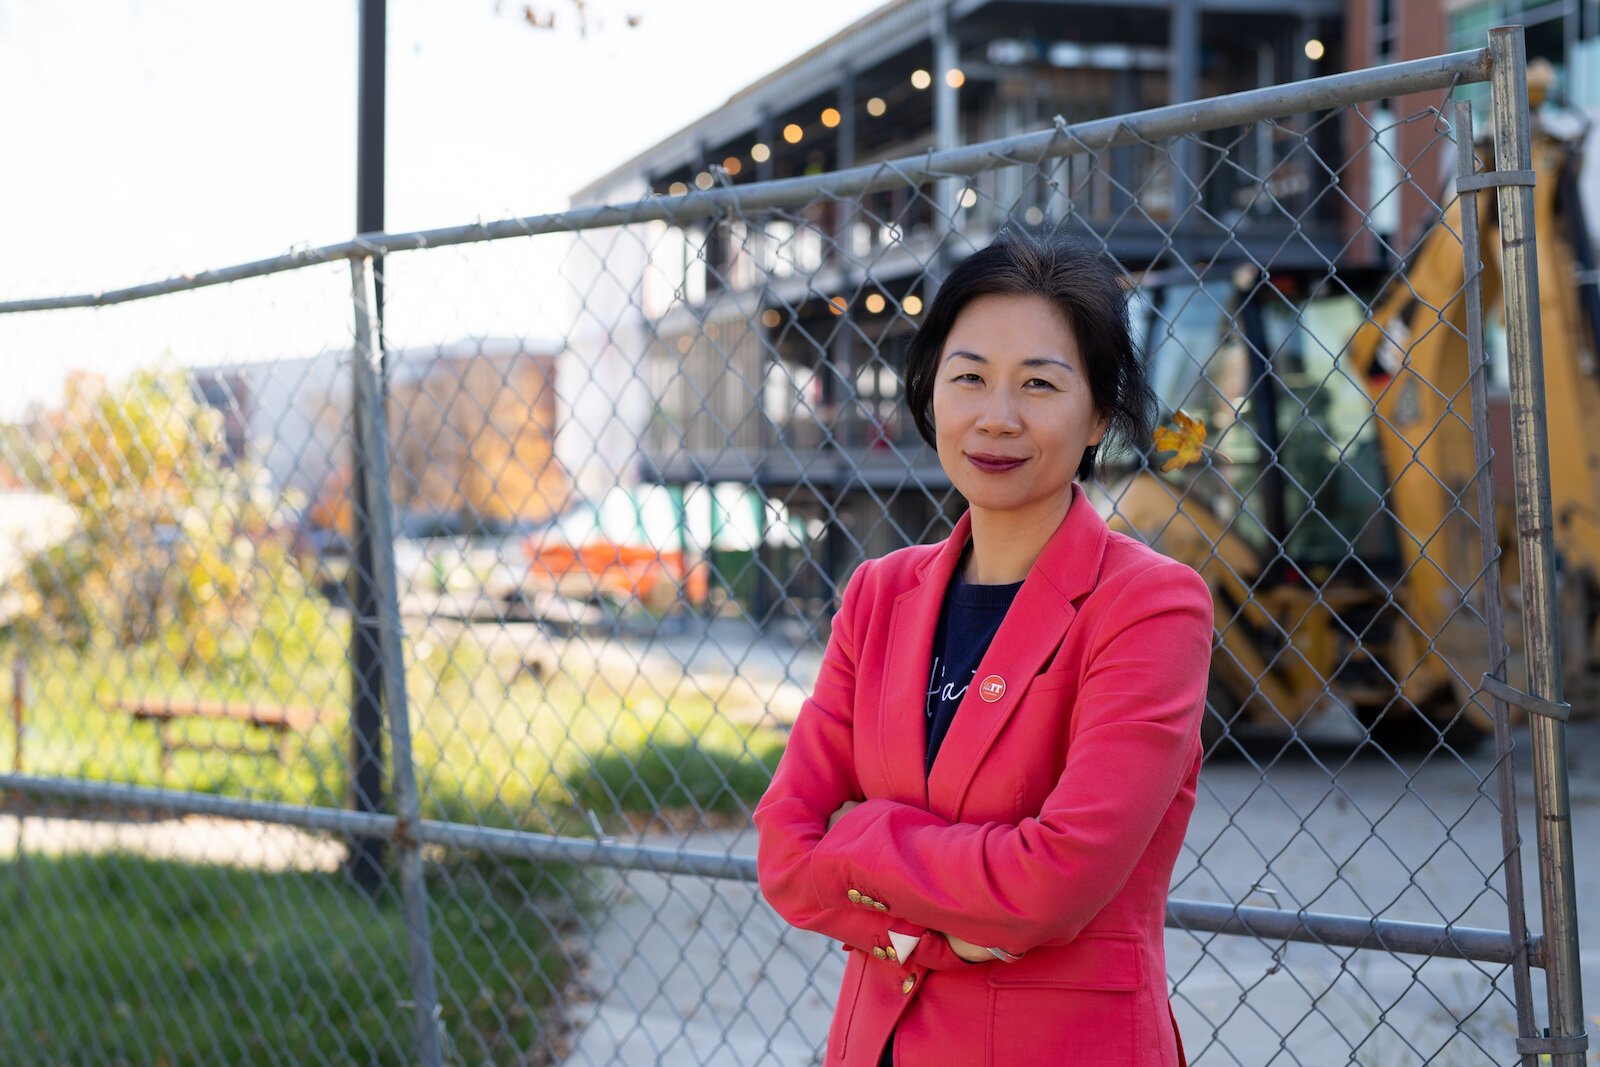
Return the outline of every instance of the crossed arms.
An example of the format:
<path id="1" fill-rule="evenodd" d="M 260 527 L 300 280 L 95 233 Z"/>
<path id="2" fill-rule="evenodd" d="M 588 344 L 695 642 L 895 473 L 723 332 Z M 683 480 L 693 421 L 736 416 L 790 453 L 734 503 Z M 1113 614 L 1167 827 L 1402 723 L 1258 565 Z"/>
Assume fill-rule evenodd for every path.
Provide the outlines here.
<path id="1" fill-rule="evenodd" d="M 864 795 L 855 773 L 853 703 L 859 628 L 865 623 L 861 591 L 870 562 L 859 568 L 847 587 L 812 695 L 803 706 L 771 786 L 756 809 L 759 879 L 765 897 L 788 922 L 867 950 L 885 944 L 891 933 L 917 938 L 917 963 L 933 969 L 968 965 L 953 945 L 996 945 L 1016 954 L 1043 944 L 1068 943 L 1124 887 L 1192 767 L 1211 649 L 1213 608 L 1207 588 L 1193 570 L 1176 563 L 1154 565 L 1130 580 L 1098 622 L 1071 715 L 1076 720 L 1065 766 L 1037 815 L 1013 824 L 950 823 L 919 807 Z M 860 905 L 847 895 L 852 888 L 889 904 L 888 909 Z"/>

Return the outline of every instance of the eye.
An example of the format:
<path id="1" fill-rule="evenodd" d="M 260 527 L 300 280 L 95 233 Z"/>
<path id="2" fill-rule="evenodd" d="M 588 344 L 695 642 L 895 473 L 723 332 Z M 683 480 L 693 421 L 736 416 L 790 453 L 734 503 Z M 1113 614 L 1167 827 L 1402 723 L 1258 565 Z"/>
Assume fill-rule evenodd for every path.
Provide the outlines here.
<path id="1" fill-rule="evenodd" d="M 1035 378 L 1026 383 L 1027 386 L 1033 386 L 1038 385 L 1053 390 L 1057 389 L 1053 382 L 1042 378 Z"/>
<path id="2" fill-rule="evenodd" d="M 949 380 L 953 382 L 962 382 L 966 381 L 981 382 L 981 377 L 974 372 L 968 372 L 957 375 Z"/>

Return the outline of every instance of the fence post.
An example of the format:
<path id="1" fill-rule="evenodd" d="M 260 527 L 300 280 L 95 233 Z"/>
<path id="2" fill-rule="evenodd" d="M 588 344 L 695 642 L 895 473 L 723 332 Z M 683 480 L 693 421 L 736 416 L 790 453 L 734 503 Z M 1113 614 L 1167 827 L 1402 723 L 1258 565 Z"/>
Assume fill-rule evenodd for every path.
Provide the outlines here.
<path id="1" fill-rule="evenodd" d="M 1464 179 L 1474 179 L 1477 169 L 1471 101 L 1457 100 L 1453 122 L 1457 145 L 1457 195 L 1460 211 L 1467 341 L 1482 572 L 1483 611 L 1489 642 L 1489 675 L 1502 682 L 1507 681 L 1499 539 L 1492 472 L 1487 389 L 1487 360 L 1483 328 L 1482 267 L 1477 188 Z M 1506 889 L 1508 931 L 1513 949 L 1512 970 L 1519 1038 L 1537 1037 L 1533 1012 L 1524 881 L 1509 708 L 1504 698 L 1488 693 L 1493 712 L 1497 794 L 1501 820 L 1502 871 Z M 1537 1056 L 1530 1052 L 1520 1058 L 1525 1067 L 1536 1067 Z"/>
<path id="2" fill-rule="evenodd" d="M 376 610 L 383 698 L 388 715 L 393 759 L 392 784 L 397 818 L 395 841 L 399 854 L 404 920 L 407 935 L 418 1061 L 426 1067 L 437 1067 L 441 1061 L 441 1047 L 423 865 L 416 830 L 421 814 L 413 764 L 394 562 L 386 415 L 374 364 L 375 332 L 373 311 L 376 299 L 369 257 L 357 256 L 351 259 L 352 289 L 356 326 L 352 367 L 358 435 L 367 445 L 361 452 L 365 466 L 365 499 L 361 501 L 371 536 L 373 567 L 370 577 Z"/>
<path id="3" fill-rule="evenodd" d="M 369 438 L 356 400 L 353 418 L 353 468 L 350 489 L 351 498 L 350 565 L 346 586 L 351 615 L 350 639 L 349 784 L 350 806 L 363 814 L 384 812 L 383 761 L 383 721 L 380 637 L 377 626 L 378 611 L 373 576 L 376 571 L 372 531 L 367 504 L 370 495 L 369 452 L 384 447 Z M 345 866 L 351 877 L 369 896 L 377 899 L 384 887 L 385 839 L 374 836 L 352 837 Z M 358 295 L 356 309 L 357 332 L 367 327 L 374 337 L 381 336 L 371 326 L 374 305 L 363 306 Z M 381 349 L 381 342 L 370 344 L 368 350 Z"/>
<path id="4" fill-rule="evenodd" d="M 1550 1025 L 1547 1038 L 1519 1038 L 1517 1051 L 1549 1053 L 1553 1067 L 1581 1067 L 1587 1042 L 1583 1026 L 1579 949 L 1564 720 L 1549 713 L 1562 701 L 1562 671 L 1557 629 L 1557 601 L 1532 179 L 1531 136 L 1522 27 L 1493 28 L 1489 35 L 1497 185 L 1511 391 L 1511 418 L 1528 688 L 1536 700 L 1529 700 L 1538 861 L 1546 953 L 1544 960 Z"/>
<path id="5" fill-rule="evenodd" d="M 353 615 L 350 643 L 352 693 L 350 710 L 351 792 L 354 807 L 365 814 L 384 811 L 380 659 L 373 585 L 372 530 L 362 519 L 367 491 L 366 466 L 358 453 L 373 446 L 356 437 L 357 454 L 351 489 L 356 504 L 350 549 L 352 566 L 347 586 Z M 383 230 L 386 63 L 386 0 L 359 0 L 358 32 L 358 82 L 356 152 L 356 224 L 358 234 Z M 384 885 L 384 840 L 376 837 L 353 838 L 346 866 L 357 883 L 376 900 Z M 374 300 L 370 305 L 381 369 L 382 337 L 382 257 L 372 258 Z"/>

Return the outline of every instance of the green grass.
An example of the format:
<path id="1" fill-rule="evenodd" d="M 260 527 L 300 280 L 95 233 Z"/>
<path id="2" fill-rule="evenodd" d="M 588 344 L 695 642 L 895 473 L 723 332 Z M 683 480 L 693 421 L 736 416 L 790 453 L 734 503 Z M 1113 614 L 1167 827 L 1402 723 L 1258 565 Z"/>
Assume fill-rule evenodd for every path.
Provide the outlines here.
<path id="1" fill-rule="evenodd" d="M 412 1037 L 405 942 L 395 888 L 376 906 L 337 875 L 188 866 L 128 856 L 30 856 L 25 895 L 12 865 L 0 864 L 0 1061 L 10 1064 L 410 1063 Z M 487 652 L 467 633 L 449 643 L 426 635 L 406 647 L 408 694 L 424 815 L 472 823 L 589 835 L 594 823 L 638 825 L 667 808 L 679 827 L 702 816 L 742 819 L 765 788 L 782 749 L 782 733 L 733 725 L 687 683 L 622 674 L 538 678 Z M 250 668 L 179 669 L 169 648 L 31 646 L 23 757 L 26 772 L 339 807 L 346 803 L 345 636 L 330 626 L 300 642 L 295 655 L 253 653 Z M 568 979 L 571 961 L 561 946 L 574 916 L 593 906 L 585 888 L 598 883 L 569 869 L 432 851 L 429 878 L 442 1019 L 455 1063 L 545 1062 L 552 999 Z M 159 695 L 310 705 L 329 712 L 315 728 L 288 740 L 285 757 L 178 750 L 164 775 L 154 727 L 107 708 L 117 698 Z M 232 723 L 193 722 L 183 728 L 191 740 L 263 746 L 270 740 Z M 0 716 L 0 767 L 11 768 L 16 732 Z M 0 671 L 0 710 L 11 706 L 10 671 Z M 16 646 L 0 640 L 0 664 L 10 664 Z"/>
<path id="2" fill-rule="evenodd" d="M 376 906 L 338 875 L 190 866 L 129 856 L 29 856 L 25 895 L 13 865 L 0 862 L 0 1060 L 7 1064 L 412 1063 L 406 948 L 395 886 Z M 572 670 L 542 680 L 480 646 L 468 631 L 450 641 L 427 633 L 406 645 L 407 689 L 424 815 L 470 823 L 590 835 L 595 819 L 608 826 L 646 821 L 668 808 L 678 826 L 701 815 L 742 820 L 766 787 L 782 747 L 782 733 L 731 724 L 686 681 Z M 172 649 L 158 643 L 132 648 L 31 644 L 22 761 L 25 772 L 338 807 L 345 805 L 347 770 L 345 632 L 326 619 L 320 632 L 298 634 L 288 649 L 253 638 L 243 647 L 247 662 L 220 656 L 208 669 L 180 669 Z M 554 1038 L 545 1030 L 573 963 L 563 947 L 575 917 L 592 907 L 593 873 L 432 850 L 428 867 L 442 1020 L 454 1063 L 544 1063 Z M 178 750 L 164 774 L 155 729 L 107 706 L 119 698 L 165 695 L 313 706 L 327 712 L 318 725 L 286 742 L 285 757 Z M 269 747 L 271 739 L 237 724 L 196 720 L 182 727 L 190 740 Z M 17 735 L 0 716 L 0 767 L 11 769 Z M 11 706 L 10 670 L 0 671 L 0 711 Z M 0 664 L 9 664 L 18 648 L 0 639 Z"/>
<path id="3" fill-rule="evenodd" d="M 629 733 L 611 737 L 609 746 L 594 754 L 585 773 L 572 775 L 568 783 L 577 801 L 592 810 L 648 815 L 660 810 L 706 811 L 729 817 L 743 817 L 768 785 L 783 747 L 781 739 L 768 733 L 745 734 L 721 720 L 692 725 L 677 722 L 659 723 L 648 730 L 636 719 Z"/>
<path id="4" fill-rule="evenodd" d="M 328 1063 L 401 1064 L 414 1062 L 406 941 L 396 891 L 374 904 L 337 875 L 187 866 L 120 855 L 27 858 L 25 890 L 15 864 L 0 866 L 0 1042 L 6 1064 L 102 1063 L 139 1065 Z M 545 1031 L 542 1014 L 570 964 L 560 949 L 560 922 L 582 904 L 577 876 L 567 868 L 459 860 L 429 869 L 437 981 L 449 1062 L 507 1064 L 542 1061 L 560 1038 Z"/>
<path id="5" fill-rule="evenodd" d="M 448 643 L 429 635 L 407 644 L 407 686 L 417 772 L 425 816 L 500 826 L 572 833 L 589 833 L 591 812 L 608 825 L 668 808 L 741 819 L 764 791 L 784 742 L 781 732 L 730 724 L 711 700 L 677 679 L 672 686 L 630 675 L 573 677 L 563 671 L 544 681 L 518 669 L 517 661 L 492 658 L 468 632 Z M 326 631 L 299 642 L 303 652 L 253 657 L 251 670 L 180 671 L 169 651 L 158 645 L 129 649 L 36 645 L 28 650 L 30 685 L 23 763 L 27 773 L 170 787 L 302 804 L 342 806 L 346 797 L 348 684 L 344 664 L 345 635 L 329 624 Z M 115 698 L 160 695 L 310 705 L 326 713 L 317 727 L 286 740 L 286 758 L 178 749 L 163 776 L 155 728 L 106 707 Z M 271 740 L 249 727 L 226 722 L 190 721 L 178 729 L 189 740 L 266 748 Z M 0 766 L 10 767 L 15 733 L 0 721 Z M 0 707 L 9 706 L 9 671 L 0 672 Z M 9 663 L 14 649 L 0 641 L 0 663 Z"/>

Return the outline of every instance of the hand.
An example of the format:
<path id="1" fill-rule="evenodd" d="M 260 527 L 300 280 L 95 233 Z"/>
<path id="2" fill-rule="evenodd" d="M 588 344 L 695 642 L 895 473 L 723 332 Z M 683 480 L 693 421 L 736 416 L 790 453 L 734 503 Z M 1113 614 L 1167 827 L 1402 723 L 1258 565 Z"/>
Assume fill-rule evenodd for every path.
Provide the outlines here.
<path id="1" fill-rule="evenodd" d="M 860 802 L 851 800 L 844 803 L 829 817 L 827 828 L 831 830 L 836 822 L 846 814 L 851 809 L 857 806 Z"/>
<path id="2" fill-rule="evenodd" d="M 966 941 L 952 934 L 944 933 L 943 935 L 955 953 L 963 960 L 970 963 L 978 963 L 991 961 L 995 958 L 986 949 Z"/>

